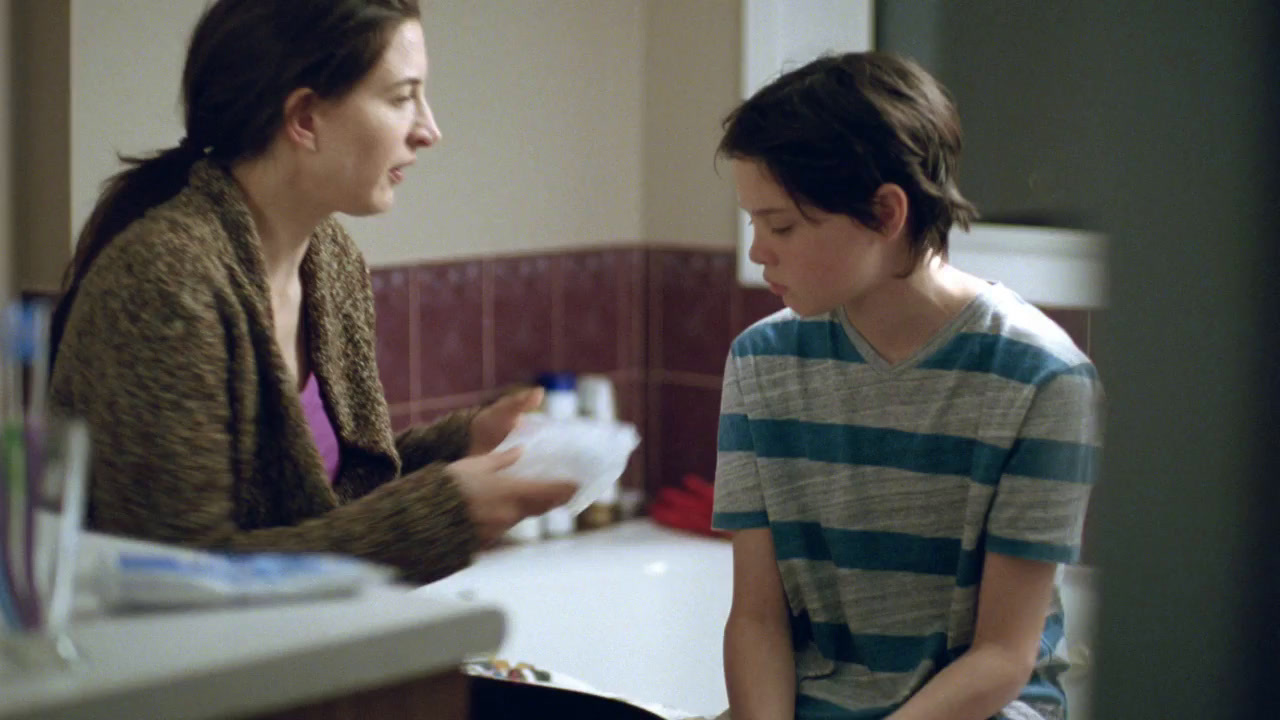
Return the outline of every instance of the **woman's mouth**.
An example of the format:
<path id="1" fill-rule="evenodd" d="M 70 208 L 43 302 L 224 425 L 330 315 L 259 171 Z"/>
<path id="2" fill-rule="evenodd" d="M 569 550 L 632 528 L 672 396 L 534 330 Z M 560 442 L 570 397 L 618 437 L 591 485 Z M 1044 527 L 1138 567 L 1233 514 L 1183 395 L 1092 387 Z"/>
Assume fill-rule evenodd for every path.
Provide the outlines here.
<path id="1" fill-rule="evenodd" d="M 392 168 L 389 172 L 390 179 L 393 185 L 398 185 L 404 180 L 404 170 L 401 166 L 396 168 Z"/>

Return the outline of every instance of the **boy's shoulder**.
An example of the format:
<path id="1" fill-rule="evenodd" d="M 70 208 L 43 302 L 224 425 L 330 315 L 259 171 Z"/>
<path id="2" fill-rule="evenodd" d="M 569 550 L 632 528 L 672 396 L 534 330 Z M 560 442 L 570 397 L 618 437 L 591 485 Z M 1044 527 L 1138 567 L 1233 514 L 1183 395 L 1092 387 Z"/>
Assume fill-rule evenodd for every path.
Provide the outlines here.
<path id="1" fill-rule="evenodd" d="M 731 346 L 731 354 L 738 357 L 753 355 L 801 355 L 805 354 L 806 336 L 826 334 L 833 322 L 839 324 L 830 313 L 814 316 L 802 316 L 785 307 L 751 324 L 737 336 Z"/>
<path id="2" fill-rule="evenodd" d="M 989 336 L 997 343 L 1015 345 L 1023 349 L 1028 359 L 1040 358 L 1045 364 L 1069 368 L 1092 366 L 1091 360 L 1066 331 L 1040 309 L 1003 285 L 995 285 L 986 296 L 986 311 L 977 315 L 965 330 L 972 336 Z"/>

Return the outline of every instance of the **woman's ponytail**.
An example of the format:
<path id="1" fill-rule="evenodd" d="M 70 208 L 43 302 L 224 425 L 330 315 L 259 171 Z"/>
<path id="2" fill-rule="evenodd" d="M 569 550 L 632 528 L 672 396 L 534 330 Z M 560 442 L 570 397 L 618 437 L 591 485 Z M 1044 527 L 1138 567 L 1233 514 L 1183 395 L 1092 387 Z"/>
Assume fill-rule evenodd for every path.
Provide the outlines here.
<path id="1" fill-rule="evenodd" d="M 130 166 L 108 179 L 94 208 L 79 234 L 74 255 L 64 275 L 61 296 L 52 316 L 50 359 L 52 367 L 75 296 L 93 261 L 121 231 L 152 208 L 172 198 L 185 187 L 190 169 L 206 153 L 203 147 L 185 137 L 178 146 L 143 157 L 120 156 L 120 160 Z"/>

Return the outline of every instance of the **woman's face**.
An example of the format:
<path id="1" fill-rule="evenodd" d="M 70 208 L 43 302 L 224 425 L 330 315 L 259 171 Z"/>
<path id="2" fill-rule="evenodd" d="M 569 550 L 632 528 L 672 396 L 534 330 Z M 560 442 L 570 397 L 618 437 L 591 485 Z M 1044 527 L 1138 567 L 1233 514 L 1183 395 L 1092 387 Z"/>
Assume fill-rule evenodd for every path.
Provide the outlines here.
<path id="1" fill-rule="evenodd" d="M 351 92 L 336 102 L 322 103 L 315 113 L 316 160 L 314 177 L 327 206 L 334 211 L 355 216 L 377 214 L 390 209 L 394 202 L 395 188 L 404 178 L 419 149 L 429 147 L 439 140 L 441 135 L 425 97 L 428 63 L 422 26 L 416 19 L 401 24 L 392 37 L 380 61 Z"/>

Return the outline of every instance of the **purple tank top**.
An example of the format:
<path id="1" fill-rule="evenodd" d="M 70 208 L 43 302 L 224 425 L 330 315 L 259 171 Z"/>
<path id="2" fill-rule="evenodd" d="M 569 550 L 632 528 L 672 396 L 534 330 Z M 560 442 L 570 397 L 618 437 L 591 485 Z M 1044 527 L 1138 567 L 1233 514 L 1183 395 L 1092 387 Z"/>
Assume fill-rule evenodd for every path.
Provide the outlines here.
<path id="1" fill-rule="evenodd" d="M 300 395 L 301 405 L 315 443 L 324 464 L 330 484 L 336 479 L 340 466 L 340 450 L 338 440 L 330 419 L 326 411 L 315 373 L 310 373 Z"/>

